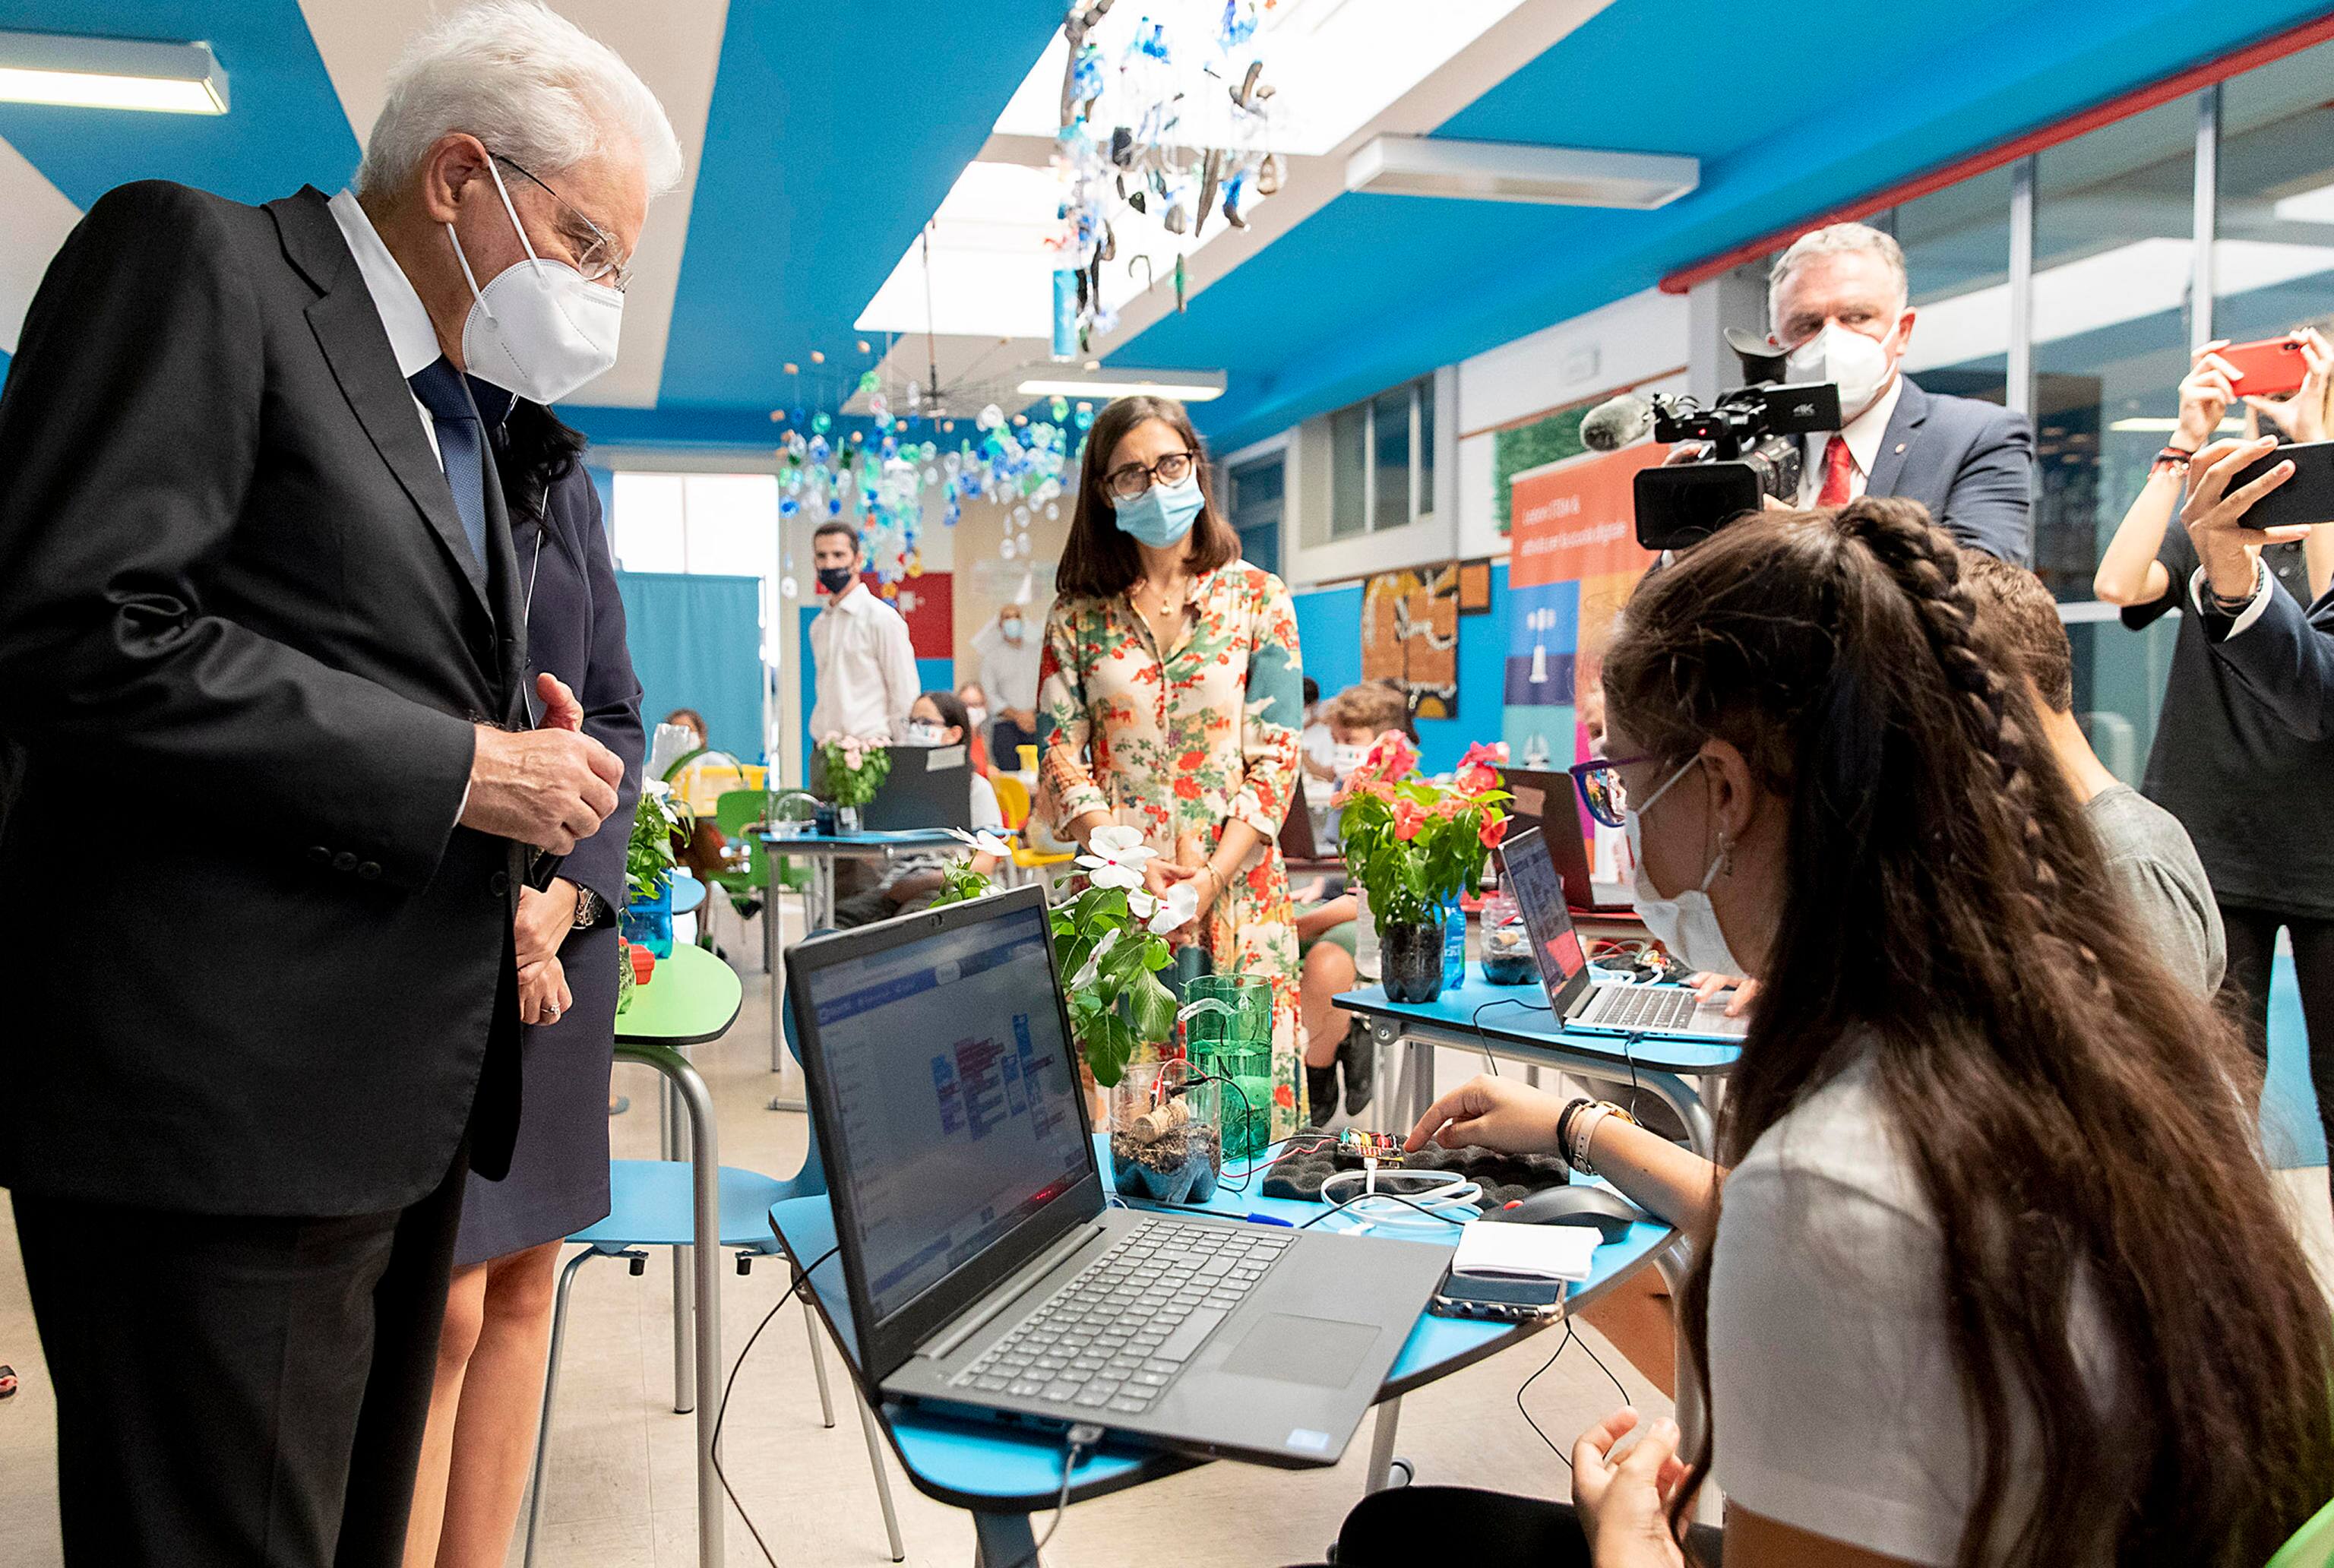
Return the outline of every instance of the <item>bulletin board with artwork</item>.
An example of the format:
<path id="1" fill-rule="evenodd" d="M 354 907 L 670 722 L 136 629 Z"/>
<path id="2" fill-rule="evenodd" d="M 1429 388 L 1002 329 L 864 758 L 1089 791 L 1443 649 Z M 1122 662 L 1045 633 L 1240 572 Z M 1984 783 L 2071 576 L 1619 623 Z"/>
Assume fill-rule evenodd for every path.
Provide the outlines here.
<path id="1" fill-rule="evenodd" d="M 1416 718 L 1457 717 L 1460 593 L 1460 567 L 1456 562 L 1374 575 L 1364 582 L 1361 629 L 1363 680 L 1388 680 L 1404 688 Z"/>

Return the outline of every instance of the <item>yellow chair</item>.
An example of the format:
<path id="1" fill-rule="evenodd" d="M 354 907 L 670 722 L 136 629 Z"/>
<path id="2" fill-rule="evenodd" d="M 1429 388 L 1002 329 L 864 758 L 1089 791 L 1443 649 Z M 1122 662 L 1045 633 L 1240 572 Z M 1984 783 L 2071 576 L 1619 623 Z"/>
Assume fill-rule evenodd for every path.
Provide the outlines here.
<path id="1" fill-rule="evenodd" d="M 1031 849 L 1026 835 L 1032 805 L 1027 789 L 1018 778 L 999 773 L 990 779 L 1005 824 L 1018 835 L 1011 858 L 1016 873 L 1034 871 L 1049 880 L 1054 869 L 1070 862 L 1075 858 L 1068 852 L 1046 851 Z M 1022 880 L 1018 874 L 1013 880 L 1018 886 Z"/>

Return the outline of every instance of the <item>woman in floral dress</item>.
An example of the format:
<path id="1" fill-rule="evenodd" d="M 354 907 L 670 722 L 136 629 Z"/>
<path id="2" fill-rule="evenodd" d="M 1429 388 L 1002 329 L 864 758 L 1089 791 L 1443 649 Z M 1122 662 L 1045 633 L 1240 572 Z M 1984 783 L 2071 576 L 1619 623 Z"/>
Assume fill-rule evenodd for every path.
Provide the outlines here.
<path id="1" fill-rule="evenodd" d="M 1105 823 L 1136 829 L 1156 855 L 1143 868 L 1150 891 L 1192 880 L 1201 912 L 1182 936 L 1204 947 L 1217 973 L 1266 976 L 1275 992 L 1273 1137 L 1289 1136 L 1306 1121 L 1297 1032 L 1297 960 L 1293 913 L 1277 837 L 1297 785 L 1303 685 L 1292 603 L 1279 579 L 1239 559 L 1238 538 L 1213 503 L 1203 447 L 1180 403 L 1140 396 L 1120 399 L 1101 410 L 1087 438 L 1075 515 L 1056 581 L 1060 592 L 1047 620 L 1039 689 L 1040 811 L 1081 848 Z"/>

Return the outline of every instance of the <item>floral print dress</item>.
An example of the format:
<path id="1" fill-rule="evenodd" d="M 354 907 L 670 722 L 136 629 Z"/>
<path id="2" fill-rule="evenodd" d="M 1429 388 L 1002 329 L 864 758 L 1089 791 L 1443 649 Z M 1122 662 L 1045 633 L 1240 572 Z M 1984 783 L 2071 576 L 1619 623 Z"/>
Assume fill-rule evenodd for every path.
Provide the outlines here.
<path id="1" fill-rule="evenodd" d="M 1163 650 L 1127 595 L 1060 597 L 1049 613 L 1041 663 L 1038 702 L 1040 810 L 1060 830 L 1090 810 L 1143 834 L 1143 843 L 1168 860 L 1194 864 L 1211 855 L 1228 821 L 1247 822 L 1261 840 L 1212 908 L 1201 911 L 1201 941 L 1217 973 L 1262 976 L 1275 992 L 1273 1138 L 1287 1138 L 1305 1124 L 1304 1082 L 1298 1040 L 1298 960 L 1292 905 L 1277 839 L 1297 784 L 1303 700 L 1297 635 L 1290 596 L 1276 575 L 1238 561 L 1192 580 L 1178 639 Z"/>

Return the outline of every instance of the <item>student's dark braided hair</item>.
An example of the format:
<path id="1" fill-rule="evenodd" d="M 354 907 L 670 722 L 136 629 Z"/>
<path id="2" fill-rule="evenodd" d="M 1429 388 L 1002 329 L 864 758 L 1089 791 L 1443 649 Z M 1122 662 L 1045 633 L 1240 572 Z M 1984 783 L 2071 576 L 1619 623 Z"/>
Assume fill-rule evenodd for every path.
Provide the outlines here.
<path id="1" fill-rule="evenodd" d="M 1912 503 L 1867 498 L 1834 512 L 1767 515 L 1729 526 L 1639 589 L 1606 660 L 1610 724 L 1636 749 L 1674 768 L 1715 742 L 1733 747 L 1787 815 L 1783 900 L 1769 950 L 1750 957 L 1765 986 L 1719 1122 L 1722 1163 L 1734 1164 L 1777 1121 L 1857 1058 L 1871 1057 L 1875 1092 L 1936 1225 L 1943 1265 L 1934 1286 L 1963 1396 L 1961 1409 L 1881 1412 L 1877 1419 L 1969 1422 L 1978 1472 L 1961 1563 L 2256 1564 L 2334 1491 L 2334 1321 L 2276 1203 L 2246 1105 L 2260 1077 L 2232 1022 L 2182 987 L 2129 923 L 2024 691 L 1978 619 L 1953 545 Z M 1705 1236 L 1679 1305 L 1691 1359 L 1706 1389 L 1712 1244 Z M 1822 1290 L 1833 1260 L 1816 1244 L 1806 1288 Z M 1698 1482 L 1718 1435 L 1706 1430 L 1693 1464 Z M 2114 1386 L 2099 1390 L 2083 1368 L 2104 1365 Z M 2030 1486 L 2031 1506 L 2010 1494 L 2013 1473 Z"/>

